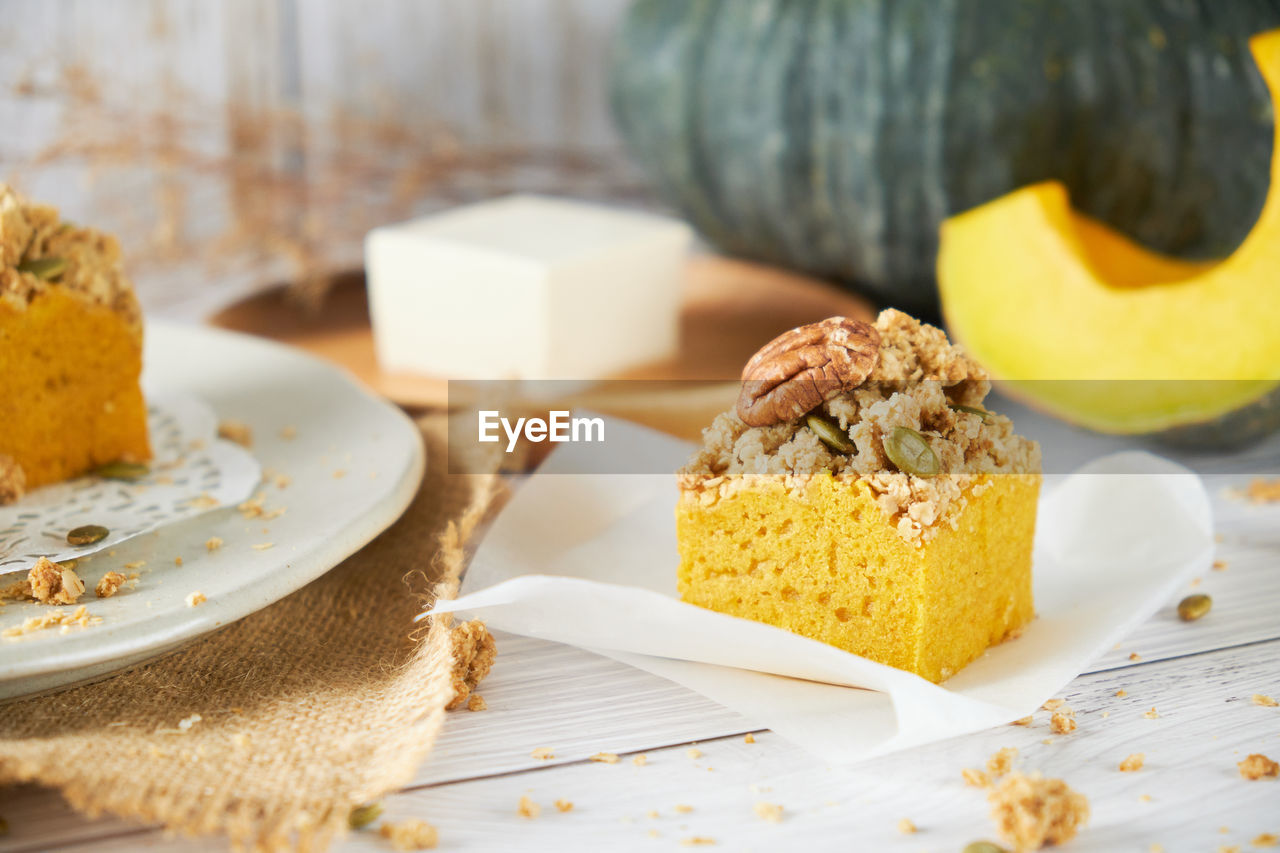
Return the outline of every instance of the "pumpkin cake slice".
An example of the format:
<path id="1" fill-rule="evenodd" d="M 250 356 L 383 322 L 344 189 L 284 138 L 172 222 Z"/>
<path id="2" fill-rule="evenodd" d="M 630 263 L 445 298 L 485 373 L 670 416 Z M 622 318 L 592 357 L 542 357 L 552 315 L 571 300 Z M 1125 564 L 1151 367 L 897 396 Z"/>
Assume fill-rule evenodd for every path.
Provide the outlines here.
<path id="1" fill-rule="evenodd" d="M 0 184 L 0 503 L 15 501 L 24 491 L 77 476 L 106 463 L 121 460 L 139 462 L 150 458 L 145 404 L 139 383 L 142 365 L 142 314 L 132 286 L 122 272 L 119 246 L 113 237 L 61 221 L 55 208 L 28 202 L 7 186 Z"/>
<path id="2" fill-rule="evenodd" d="M 1039 445 L 1014 433 L 1010 420 L 982 407 L 990 387 L 986 373 L 937 329 L 889 309 L 872 325 L 840 317 L 792 330 L 764 347 L 747 365 L 737 410 L 721 414 L 704 433 L 703 446 L 681 471 L 676 517 L 680 558 L 678 587 L 685 602 L 771 624 L 938 682 L 958 672 L 990 646 L 1016 634 L 1033 616 L 1031 560 L 1040 477 Z"/>

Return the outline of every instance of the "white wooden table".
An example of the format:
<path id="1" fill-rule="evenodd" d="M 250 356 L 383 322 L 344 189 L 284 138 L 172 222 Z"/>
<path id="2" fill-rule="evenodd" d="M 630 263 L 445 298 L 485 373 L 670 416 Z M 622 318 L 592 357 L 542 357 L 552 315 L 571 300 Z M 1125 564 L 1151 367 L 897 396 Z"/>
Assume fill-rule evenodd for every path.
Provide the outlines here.
<path id="1" fill-rule="evenodd" d="M 1262 833 L 1280 834 L 1280 780 L 1245 781 L 1235 763 L 1254 751 L 1280 760 L 1280 708 L 1254 705 L 1253 693 L 1280 697 L 1280 506 L 1253 507 L 1223 498 L 1221 480 L 1212 483 L 1221 539 L 1217 555 L 1227 568 L 1207 571 L 1194 590 L 1212 594 L 1215 608 L 1201 622 L 1179 622 L 1173 602 L 1059 694 L 1075 711 L 1080 728 L 1072 735 L 1052 736 L 1046 712 L 1038 712 L 1031 727 L 1006 726 L 851 766 L 835 767 L 687 689 L 592 653 L 543 641 L 501 635 L 496 668 L 481 688 L 489 710 L 452 712 L 433 753 L 412 784 L 386 800 L 387 819 L 424 818 L 439 827 L 441 850 L 663 850 L 694 838 L 714 839 L 720 849 L 959 851 L 968 841 L 994 836 L 984 792 L 963 783 L 961 769 L 980 766 L 999 747 L 1018 747 L 1021 766 L 1063 778 L 1090 798 L 1093 815 L 1087 828 L 1067 849 L 1082 851 L 1147 851 L 1153 843 L 1168 851 L 1259 850 L 1249 842 Z M 0 790 L 0 813 L 11 825 L 0 850 L 222 850 L 223 841 L 168 839 L 160 830 L 109 819 L 90 821 L 72 812 L 56 794 L 29 786 Z M 361 831 L 336 847 L 341 851 L 390 849 L 375 833 Z M 782 823 L 765 823 L 752 810 L 759 801 L 784 806 Z M 1144 770 L 1122 774 L 1116 764 L 1132 752 L 1146 753 Z M 543 807 L 536 820 L 516 814 L 522 795 Z M 617 764 L 592 763 L 588 757 L 603 750 L 621 755 Z M 897 829 L 901 818 L 910 818 L 919 832 L 906 836 Z M 546 746 L 556 757 L 539 761 L 530 753 Z M 572 811 L 558 812 L 555 800 L 572 801 Z"/>

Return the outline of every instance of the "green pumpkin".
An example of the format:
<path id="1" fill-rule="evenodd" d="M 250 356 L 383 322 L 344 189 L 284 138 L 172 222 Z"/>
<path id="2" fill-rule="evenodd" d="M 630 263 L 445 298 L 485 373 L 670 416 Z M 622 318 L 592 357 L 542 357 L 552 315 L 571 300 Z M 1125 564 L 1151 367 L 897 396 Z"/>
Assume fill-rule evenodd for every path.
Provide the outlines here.
<path id="1" fill-rule="evenodd" d="M 941 220 L 1026 184 L 1053 178 L 1065 183 L 1076 206 L 1159 251 L 1189 256 L 1227 255 L 1255 221 L 1268 186 L 1271 112 L 1269 97 L 1246 47 L 1249 35 L 1280 25 L 1280 0 L 892 0 L 637 0 L 618 36 L 611 77 L 611 99 L 616 121 L 632 153 L 663 196 L 722 250 L 861 286 L 891 304 L 932 315 L 937 308 L 934 266 Z"/>

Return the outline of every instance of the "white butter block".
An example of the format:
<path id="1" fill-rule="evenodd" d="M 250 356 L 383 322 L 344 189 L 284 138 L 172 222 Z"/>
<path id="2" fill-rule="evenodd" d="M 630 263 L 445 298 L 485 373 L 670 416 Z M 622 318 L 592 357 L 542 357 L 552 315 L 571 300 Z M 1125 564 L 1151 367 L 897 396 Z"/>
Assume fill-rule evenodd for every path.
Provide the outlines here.
<path id="1" fill-rule="evenodd" d="M 378 358 L 382 368 L 463 379 L 594 379 L 670 355 L 676 347 L 683 266 L 692 235 L 686 224 L 668 218 L 548 197 L 512 196 L 370 231 L 365 244 L 367 283 Z"/>

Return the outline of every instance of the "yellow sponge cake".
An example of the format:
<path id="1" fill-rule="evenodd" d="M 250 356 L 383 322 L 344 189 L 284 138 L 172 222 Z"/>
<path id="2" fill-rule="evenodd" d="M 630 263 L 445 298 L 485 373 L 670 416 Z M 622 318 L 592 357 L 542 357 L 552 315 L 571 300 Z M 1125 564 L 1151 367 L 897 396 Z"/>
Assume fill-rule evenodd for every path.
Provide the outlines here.
<path id="1" fill-rule="evenodd" d="M 790 331 L 761 350 L 745 370 L 742 400 L 704 431 L 704 446 L 680 473 L 681 492 L 676 513 L 680 557 L 679 588 L 683 600 L 714 610 L 775 625 L 938 682 L 954 674 L 993 644 L 1015 634 L 1032 618 L 1031 555 L 1040 478 L 1038 445 L 1013 433 L 1011 421 L 982 407 L 989 387 L 985 373 L 936 329 L 890 309 L 872 325 L 840 318 Z"/>

